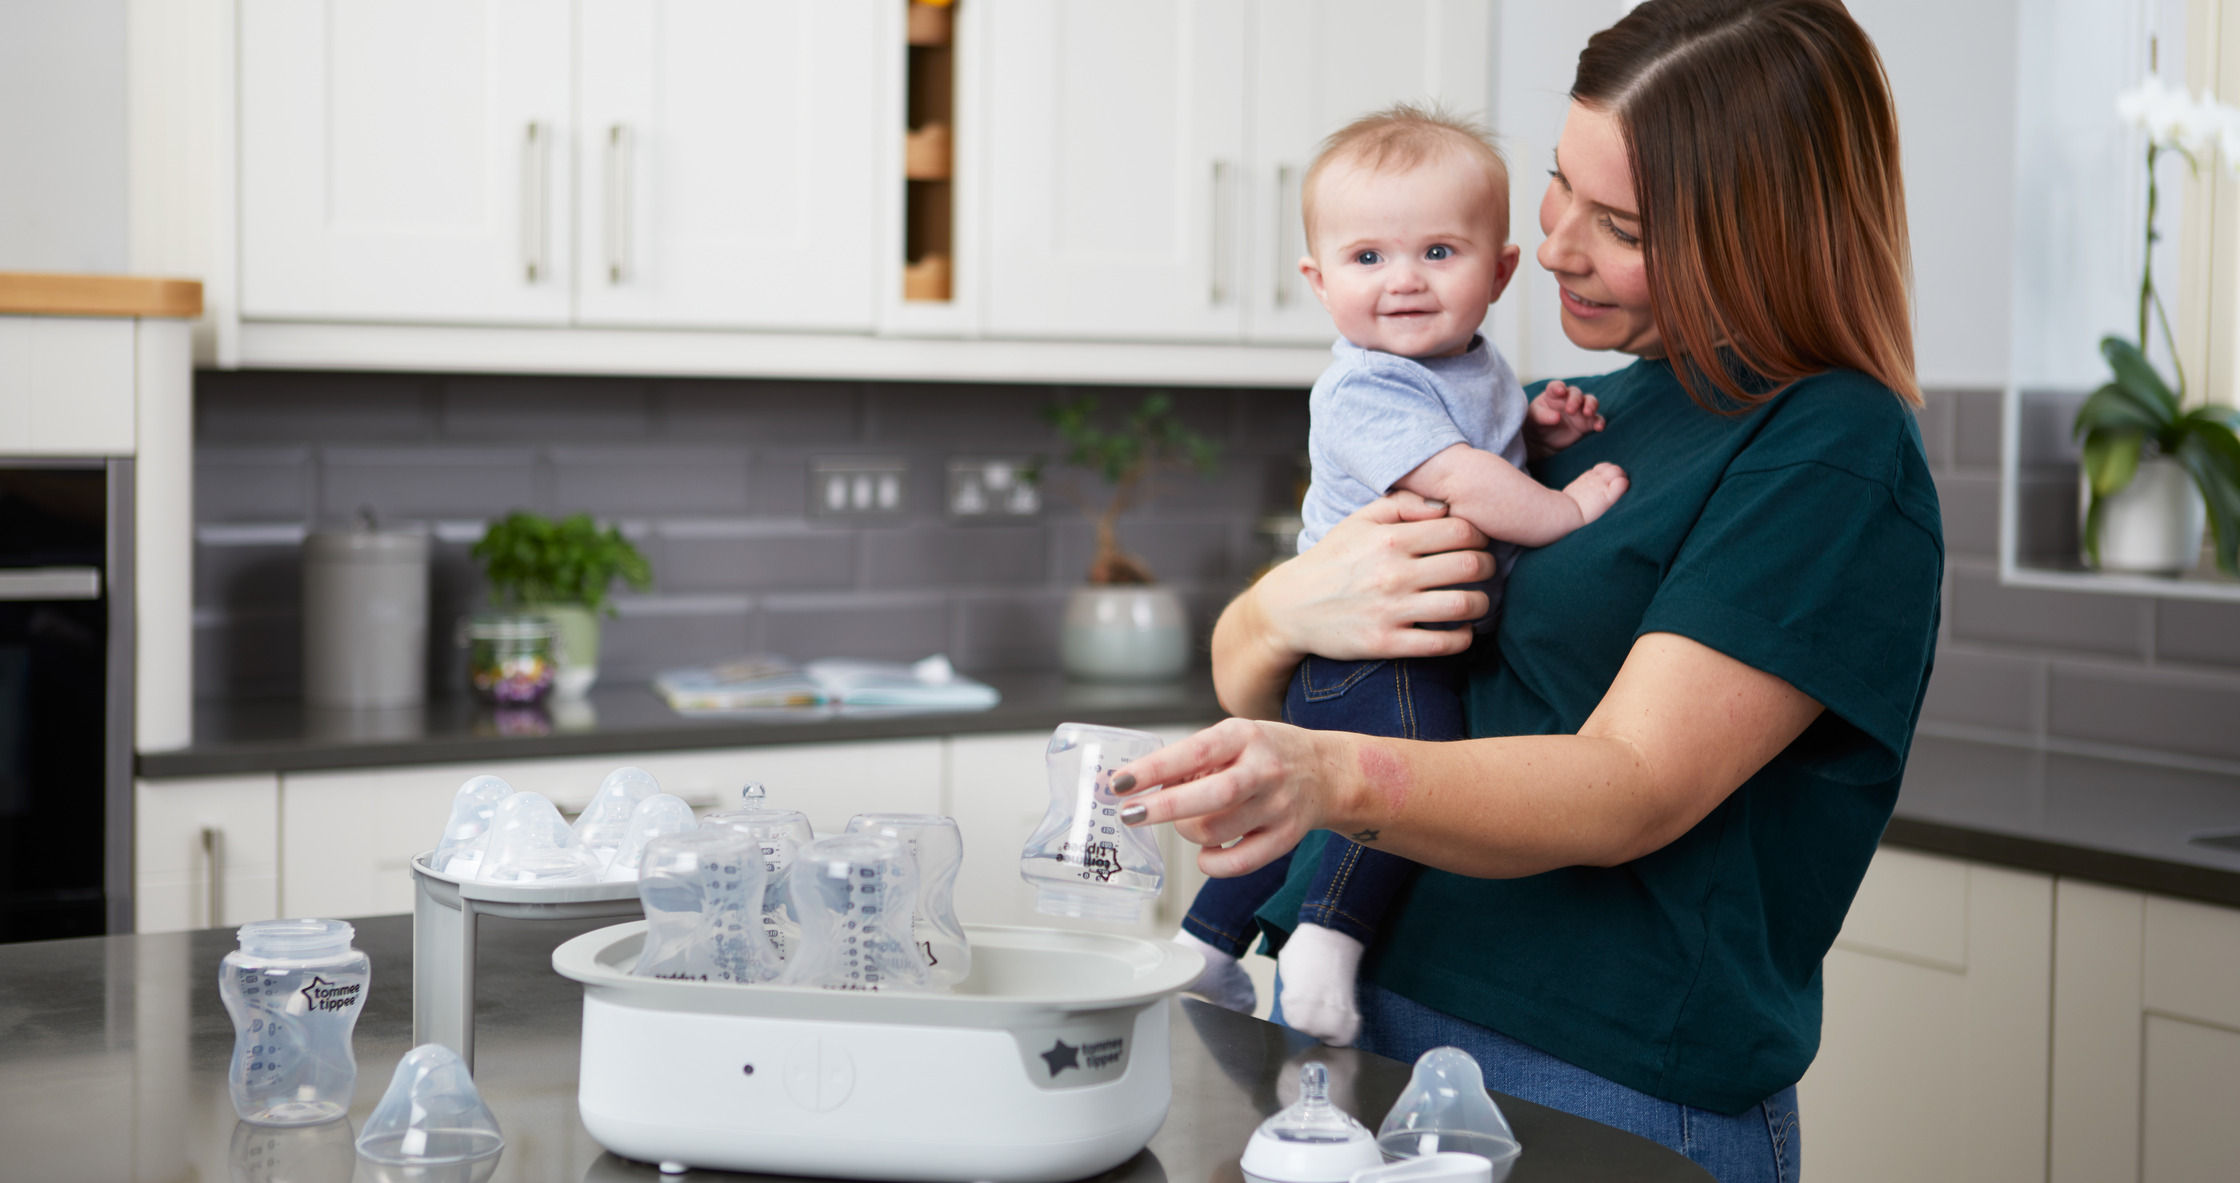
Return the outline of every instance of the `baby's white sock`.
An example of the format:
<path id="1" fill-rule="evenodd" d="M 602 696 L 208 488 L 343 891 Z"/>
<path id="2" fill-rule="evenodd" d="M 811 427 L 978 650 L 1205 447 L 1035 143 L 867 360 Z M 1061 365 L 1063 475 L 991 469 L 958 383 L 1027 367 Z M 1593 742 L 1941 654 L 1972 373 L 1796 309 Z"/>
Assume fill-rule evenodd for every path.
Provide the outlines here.
<path id="1" fill-rule="evenodd" d="M 1194 982 L 1185 988 L 1185 992 L 1198 995 L 1223 1008 L 1249 1015 L 1256 1007 L 1256 992 L 1252 980 L 1239 959 L 1185 931 L 1178 931 L 1173 938 L 1174 942 L 1197 951 L 1203 956 L 1205 968 Z"/>
<path id="2" fill-rule="evenodd" d="M 1301 922 L 1278 954 L 1278 968 L 1282 985 L 1280 1001 L 1283 1020 L 1287 1025 L 1334 1046 L 1350 1046 L 1359 1033 L 1361 1020 L 1356 999 L 1357 974 L 1365 946 L 1353 937 L 1316 924 Z"/>

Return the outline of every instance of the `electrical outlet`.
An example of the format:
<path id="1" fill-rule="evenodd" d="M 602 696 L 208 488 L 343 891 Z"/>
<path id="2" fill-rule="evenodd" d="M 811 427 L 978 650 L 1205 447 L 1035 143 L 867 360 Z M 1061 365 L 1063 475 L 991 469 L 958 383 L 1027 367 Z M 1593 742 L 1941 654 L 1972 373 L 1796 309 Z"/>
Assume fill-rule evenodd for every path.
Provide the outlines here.
<path id="1" fill-rule="evenodd" d="M 810 468 L 809 503 L 811 515 L 816 518 L 875 519 L 901 518 L 907 510 L 907 461 L 898 457 L 855 456 L 812 457 Z"/>
<path id="2" fill-rule="evenodd" d="M 1038 513 L 1041 505 L 1039 488 L 1029 475 L 1031 461 L 1022 457 L 952 457 L 947 464 L 947 513 L 953 519 L 1010 518 L 1031 517 Z"/>

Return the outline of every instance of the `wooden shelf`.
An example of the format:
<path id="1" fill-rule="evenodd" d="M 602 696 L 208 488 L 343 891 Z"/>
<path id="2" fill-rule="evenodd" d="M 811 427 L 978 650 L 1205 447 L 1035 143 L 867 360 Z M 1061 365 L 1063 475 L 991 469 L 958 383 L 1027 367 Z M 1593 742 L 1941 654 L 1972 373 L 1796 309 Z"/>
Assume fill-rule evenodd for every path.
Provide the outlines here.
<path id="1" fill-rule="evenodd" d="M 199 318 L 202 311 L 202 284 L 195 280 L 129 276 L 40 273 L 0 272 L 0 315 Z"/>

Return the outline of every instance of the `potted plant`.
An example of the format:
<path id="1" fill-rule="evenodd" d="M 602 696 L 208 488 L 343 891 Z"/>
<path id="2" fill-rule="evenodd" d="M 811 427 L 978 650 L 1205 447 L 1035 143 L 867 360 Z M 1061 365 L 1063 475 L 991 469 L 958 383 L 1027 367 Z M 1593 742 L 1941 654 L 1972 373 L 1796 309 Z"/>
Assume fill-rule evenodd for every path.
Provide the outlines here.
<path id="1" fill-rule="evenodd" d="M 1061 631 L 1060 662 L 1069 675 L 1096 680 L 1149 680 L 1175 677 L 1189 664 L 1190 630 L 1182 600 L 1170 589 L 1157 585 L 1146 563 L 1122 548 L 1117 537 L 1120 517 L 1150 494 L 1159 473 L 1179 469 L 1212 472 L 1217 454 L 1213 442 L 1182 424 L 1168 395 L 1149 395 L 1113 427 L 1100 424 L 1097 401 L 1092 395 L 1054 403 L 1045 413 L 1065 444 L 1064 463 L 1096 473 L 1110 494 L 1094 515 L 1096 546 L 1085 585 L 1070 594 Z"/>
<path id="2" fill-rule="evenodd" d="M 648 561 L 615 527 L 600 528 L 588 514 L 575 514 L 556 521 L 535 513 L 516 511 L 489 525 L 470 553 L 481 565 L 495 606 L 540 614 L 552 621 L 558 642 L 556 694 L 580 697 L 596 680 L 599 637 L 598 613 L 614 614 L 607 595 L 618 578 L 637 591 L 649 588 L 652 576 Z"/>
<path id="3" fill-rule="evenodd" d="M 2154 286 L 2152 265 L 2158 198 L 2156 167 L 2163 152 L 2175 153 L 2193 168 L 2223 140 L 2228 164 L 2240 171 L 2240 110 L 2209 100 L 2198 101 L 2151 78 L 2118 100 L 2119 113 L 2147 131 L 2146 251 L 2139 293 L 2136 343 L 2111 334 L 2100 341 L 2114 378 L 2087 398 L 2074 420 L 2073 433 L 2082 443 L 2082 543 L 2088 564 L 2105 569 L 2177 574 L 2194 566 L 2201 547 L 2204 513 L 2213 532 L 2217 565 L 2230 575 L 2240 572 L 2240 410 L 2211 406 L 2185 407 L 2186 384 L 2169 319 Z M 2145 353 L 2152 324 L 2159 323 L 2176 381 L 2167 384 Z"/>

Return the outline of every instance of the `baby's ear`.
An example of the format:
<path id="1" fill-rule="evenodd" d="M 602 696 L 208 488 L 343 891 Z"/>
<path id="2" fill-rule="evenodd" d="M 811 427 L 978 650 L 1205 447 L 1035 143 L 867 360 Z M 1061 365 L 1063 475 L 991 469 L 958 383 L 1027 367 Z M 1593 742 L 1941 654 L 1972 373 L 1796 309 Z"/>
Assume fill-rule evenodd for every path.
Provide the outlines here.
<path id="1" fill-rule="evenodd" d="M 1489 302 L 1497 302 L 1515 275 L 1521 260 L 1521 248 L 1513 243 L 1507 243 L 1501 250 L 1492 280 L 1492 290 Z"/>
<path id="2" fill-rule="evenodd" d="M 1306 278 L 1318 300 L 1327 305 L 1323 276 L 1312 255 L 1301 256 L 1298 265 L 1300 273 Z"/>

